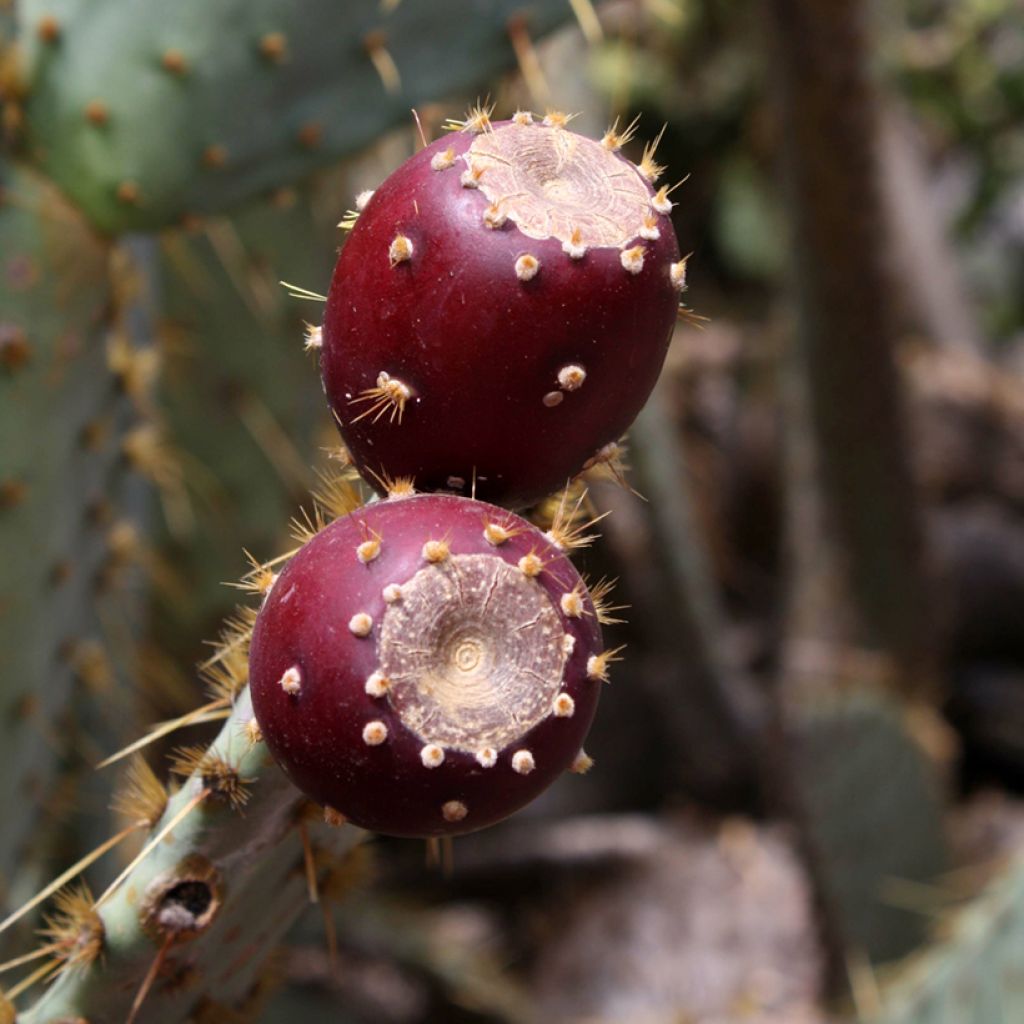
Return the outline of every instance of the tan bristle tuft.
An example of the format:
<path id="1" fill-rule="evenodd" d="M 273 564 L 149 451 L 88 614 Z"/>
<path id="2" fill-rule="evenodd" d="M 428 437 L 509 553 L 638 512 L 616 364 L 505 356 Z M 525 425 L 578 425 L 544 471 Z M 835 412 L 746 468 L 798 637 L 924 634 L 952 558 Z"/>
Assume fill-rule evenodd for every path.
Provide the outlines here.
<path id="1" fill-rule="evenodd" d="M 610 664 L 623 660 L 618 655 L 626 645 L 622 645 L 616 648 L 608 650 L 592 656 L 588 660 L 586 670 L 588 678 L 595 681 L 608 682 L 609 678 L 608 672 Z"/>
<path id="2" fill-rule="evenodd" d="M 442 815 L 445 821 L 454 823 L 462 820 L 468 815 L 468 809 L 465 803 L 457 800 L 452 800 L 445 803 L 442 807 Z"/>
<path id="3" fill-rule="evenodd" d="M 630 273 L 635 275 L 640 273 L 644 264 L 645 251 L 643 246 L 638 245 L 622 251 L 620 255 L 620 261 L 623 268 Z"/>
<path id="4" fill-rule="evenodd" d="M 340 827 L 346 824 L 347 820 L 346 816 L 337 810 L 329 806 L 323 807 L 323 817 L 324 823 L 331 827 Z"/>
<path id="5" fill-rule="evenodd" d="M 323 343 L 322 334 L 322 329 L 320 326 L 306 323 L 304 333 L 304 351 L 308 352 L 321 350 Z"/>
<path id="6" fill-rule="evenodd" d="M 301 692 L 302 686 L 302 679 L 300 670 L 296 666 L 292 666 L 283 673 L 279 681 L 279 685 L 282 691 L 290 696 L 296 696 Z"/>
<path id="7" fill-rule="evenodd" d="M 372 415 L 374 424 L 390 410 L 389 422 L 401 424 L 405 407 L 414 392 L 403 382 L 390 376 L 387 372 L 381 371 L 378 375 L 375 387 L 366 389 L 356 398 L 351 400 L 351 404 L 370 403 L 367 409 L 351 421 L 356 423 Z"/>
<path id="8" fill-rule="evenodd" d="M 465 188 L 474 189 L 478 188 L 484 173 L 485 169 L 484 165 L 479 163 L 470 161 L 466 169 L 462 174 L 460 178 L 460 184 Z"/>
<path id="9" fill-rule="evenodd" d="M 587 613 L 583 592 L 581 587 L 578 584 L 573 590 L 565 593 L 561 596 L 559 604 L 564 615 L 571 618 L 579 618 Z"/>
<path id="10" fill-rule="evenodd" d="M 360 524 L 365 538 L 356 548 L 357 559 L 363 564 L 367 564 L 379 557 L 382 547 L 382 539 L 381 535 L 367 527 L 365 523 Z"/>
<path id="11" fill-rule="evenodd" d="M 615 585 L 619 582 L 615 579 L 610 580 L 603 576 L 597 583 L 590 586 L 585 576 L 584 581 L 588 588 L 598 622 L 603 625 L 623 624 L 626 620 L 615 617 L 615 613 L 628 609 L 629 605 L 618 605 L 609 603 Z"/>
<path id="12" fill-rule="evenodd" d="M 339 470 L 317 470 L 317 483 L 312 492 L 315 505 L 325 518 L 332 520 L 344 517 L 361 508 L 364 503 L 356 482 L 359 478 L 353 467 L 349 466 Z"/>
<path id="13" fill-rule="evenodd" d="M 168 793 L 166 788 L 158 778 L 142 755 L 135 754 L 130 761 L 111 804 L 111 810 L 120 818 L 129 823 L 143 823 L 151 829 L 163 815 L 168 801 Z"/>
<path id="14" fill-rule="evenodd" d="M 491 204 L 485 210 L 483 216 L 484 225 L 488 228 L 495 230 L 500 229 L 507 221 L 507 215 L 498 204 Z"/>
<path id="15" fill-rule="evenodd" d="M 456 157 L 454 149 L 450 147 L 445 150 L 434 154 L 431 160 L 431 168 L 436 171 L 441 171 L 449 169 L 454 165 Z"/>
<path id="16" fill-rule="evenodd" d="M 421 750 L 420 755 L 421 761 L 424 767 L 433 769 L 438 767 L 445 761 L 445 753 L 442 747 L 435 744 L 427 744 Z"/>
<path id="17" fill-rule="evenodd" d="M 356 211 L 361 213 L 365 208 L 374 195 L 374 190 L 364 190 L 357 194 L 355 201 L 355 207 Z"/>
<path id="18" fill-rule="evenodd" d="M 602 146 L 612 152 L 617 152 L 631 141 L 634 136 L 640 119 L 638 115 L 622 132 L 618 131 L 619 118 L 617 117 L 612 125 L 606 132 L 601 141 Z"/>
<path id="19" fill-rule="evenodd" d="M 548 540 L 562 551 L 571 551 L 591 546 L 600 534 L 587 532 L 609 514 L 609 511 L 596 516 L 590 515 L 589 494 L 586 488 L 578 490 L 571 486 L 563 491 L 551 517 L 551 524 L 545 534 Z M 574 491 L 578 491 L 574 502 L 572 499 Z"/>
<path id="20" fill-rule="evenodd" d="M 529 578 L 535 578 L 540 575 L 544 568 L 544 564 L 540 557 L 534 552 L 530 552 L 519 559 L 517 564 L 520 571 Z"/>
<path id="21" fill-rule="evenodd" d="M 660 239 L 660 229 L 658 225 L 658 218 L 653 212 L 649 212 L 644 215 L 643 224 L 638 236 L 646 240 L 654 241 Z"/>
<path id="22" fill-rule="evenodd" d="M 348 624 L 348 628 L 353 635 L 359 638 L 365 638 L 369 636 L 373 627 L 373 620 L 372 616 L 365 612 L 359 612 L 352 616 Z"/>
<path id="23" fill-rule="evenodd" d="M 561 111 L 548 110 L 542 122 L 545 127 L 560 129 L 564 129 L 578 114 L 567 114 Z"/>
<path id="24" fill-rule="evenodd" d="M 574 227 L 568 240 L 563 242 L 562 246 L 562 250 L 574 260 L 582 259 L 586 255 L 587 247 L 583 241 L 582 230 L 578 227 Z"/>
<path id="25" fill-rule="evenodd" d="M 585 751 L 581 749 L 572 763 L 569 770 L 575 774 L 585 774 L 594 766 L 594 761 Z"/>
<path id="26" fill-rule="evenodd" d="M 388 729 L 384 722 L 377 720 L 366 724 L 362 731 L 362 738 L 364 743 L 368 746 L 378 746 L 383 744 L 387 740 L 388 734 Z"/>
<path id="27" fill-rule="evenodd" d="M 488 768 L 493 767 L 497 762 L 497 751 L 491 747 L 484 747 L 475 754 L 475 759 L 481 767 Z"/>
<path id="28" fill-rule="evenodd" d="M 494 104 L 486 105 L 479 102 L 469 109 L 464 119 L 447 119 L 442 126 L 447 130 L 468 132 L 479 134 L 491 129 L 491 117 L 495 108 Z"/>
<path id="29" fill-rule="evenodd" d="M 374 671 L 367 679 L 364 688 L 366 694 L 374 698 L 378 698 L 386 696 L 390 688 L 390 680 L 378 671 Z"/>
<path id="30" fill-rule="evenodd" d="M 566 693 L 560 693 L 555 698 L 552 705 L 552 711 L 555 717 L 564 718 L 572 717 L 575 711 L 575 703 L 572 697 Z"/>
<path id="31" fill-rule="evenodd" d="M 425 560 L 432 564 L 437 564 L 443 562 L 448 559 L 450 552 L 448 543 L 444 540 L 428 540 L 423 546 L 422 551 L 422 555 Z"/>
<path id="32" fill-rule="evenodd" d="M 676 290 L 681 292 L 686 290 L 687 285 L 686 274 L 688 257 L 685 257 L 677 262 L 670 264 L 670 279 L 673 286 Z"/>
<path id="33" fill-rule="evenodd" d="M 515 260 L 515 272 L 517 277 L 520 281 L 525 282 L 532 280 L 537 274 L 540 268 L 540 263 L 538 259 L 531 254 L 522 254 Z"/>
<path id="34" fill-rule="evenodd" d="M 251 746 L 254 746 L 263 741 L 263 735 L 262 730 L 256 718 L 252 716 L 245 726 L 245 730 L 246 736 Z"/>
<path id="35" fill-rule="evenodd" d="M 528 750 L 523 749 L 515 752 L 512 757 L 511 762 L 512 767 L 515 772 L 522 775 L 530 774 L 534 770 L 536 766 L 535 760 L 533 754 Z"/>
<path id="36" fill-rule="evenodd" d="M 401 263 L 409 261 L 413 255 L 414 249 L 412 241 L 406 236 L 399 234 L 392 241 L 389 248 L 389 259 L 391 267 L 394 267 Z"/>
<path id="37" fill-rule="evenodd" d="M 520 126 L 528 126 L 534 124 L 534 118 L 532 112 L 523 110 L 517 110 L 512 116 L 511 120 L 516 124 Z"/>
<path id="38" fill-rule="evenodd" d="M 585 381 L 587 375 L 584 368 L 576 364 L 569 364 L 560 369 L 557 376 L 559 387 L 566 391 L 575 391 L 579 389 Z"/>
<path id="39" fill-rule="evenodd" d="M 44 926 L 40 931 L 41 936 L 57 947 L 53 953 L 67 967 L 85 967 L 95 962 L 102 952 L 105 939 L 104 925 L 94 906 L 94 896 L 83 882 L 75 887 L 63 890 L 56 895 L 54 912 L 44 918 Z"/>
<path id="40" fill-rule="evenodd" d="M 251 795 L 249 787 L 255 780 L 242 777 L 236 768 L 225 760 L 209 752 L 204 746 L 180 747 L 172 753 L 170 770 L 173 774 L 186 778 L 196 775 L 200 778 L 205 789 L 228 802 L 233 809 L 240 810 L 248 801 Z"/>
<path id="41" fill-rule="evenodd" d="M 645 145 L 641 160 L 637 167 L 639 172 L 651 185 L 658 180 L 664 172 L 666 168 L 655 161 L 655 154 L 667 128 L 667 123 L 662 128 L 653 141 Z"/>

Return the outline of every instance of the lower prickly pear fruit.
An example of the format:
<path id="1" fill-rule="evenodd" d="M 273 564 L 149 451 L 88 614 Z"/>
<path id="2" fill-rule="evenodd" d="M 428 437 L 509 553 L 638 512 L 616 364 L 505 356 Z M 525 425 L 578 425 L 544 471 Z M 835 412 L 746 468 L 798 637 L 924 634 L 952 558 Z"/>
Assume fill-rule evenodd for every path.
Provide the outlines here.
<path id="1" fill-rule="evenodd" d="M 533 526 L 506 510 L 454 495 L 424 495 L 375 503 L 327 526 L 294 557 L 275 582 L 256 621 L 250 652 L 251 691 L 258 724 L 275 758 L 294 783 L 311 798 L 366 829 L 398 836 L 429 836 L 472 831 L 501 820 L 536 797 L 578 758 L 596 706 L 606 667 L 596 609 L 577 570 L 555 544 Z"/>
<path id="2" fill-rule="evenodd" d="M 321 368 L 325 391 L 355 464 L 366 477 L 412 476 L 420 490 L 469 493 L 510 506 L 525 506 L 564 486 L 601 447 L 619 438 L 645 403 L 663 364 L 686 275 L 670 218 L 668 191 L 651 186 L 660 171 L 649 150 L 638 167 L 618 152 L 625 137 L 610 131 L 600 143 L 568 131 L 564 118 L 552 114 L 542 123 L 525 114 L 495 125 L 479 110 L 462 131 L 434 142 L 409 160 L 366 200 L 336 266 L 323 322 Z"/>

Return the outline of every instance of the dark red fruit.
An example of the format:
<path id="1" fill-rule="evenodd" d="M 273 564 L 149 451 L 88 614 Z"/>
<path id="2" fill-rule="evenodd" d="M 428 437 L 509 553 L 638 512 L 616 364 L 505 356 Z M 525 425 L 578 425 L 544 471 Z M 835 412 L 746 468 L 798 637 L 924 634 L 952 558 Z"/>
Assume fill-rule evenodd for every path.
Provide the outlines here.
<path id="1" fill-rule="evenodd" d="M 321 367 L 325 391 L 356 464 L 368 479 L 411 475 L 420 489 L 463 491 L 508 505 L 524 506 L 565 485 L 600 448 L 620 437 L 643 405 L 661 370 L 686 275 L 671 223 L 667 188 L 656 192 L 648 181 L 661 171 L 648 156 L 639 168 L 617 152 L 620 139 L 610 133 L 601 144 L 568 131 L 561 119 L 539 124 L 527 115 L 492 125 L 481 113 L 461 131 L 430 144 L 391 175 L 366 203 L 339 257 L 330 289 L 322 333 Z"/>
<path id="2" fill-rule="evenodd" d="M 257 721 L 273 755 L 294 783 L 313 799 L 367 829 L 402 837 L 466 833 L 496 822 L 529 802 L 575 762 L 594 714 L 607 662 L 593 604 L 574 566 L 537 529 L 506 510 L 456 496 L 430 495 L 375 503 L 329 525 L 290 561 L 270 591 L 255 625 L 250 652 L 251 689 Z"/>

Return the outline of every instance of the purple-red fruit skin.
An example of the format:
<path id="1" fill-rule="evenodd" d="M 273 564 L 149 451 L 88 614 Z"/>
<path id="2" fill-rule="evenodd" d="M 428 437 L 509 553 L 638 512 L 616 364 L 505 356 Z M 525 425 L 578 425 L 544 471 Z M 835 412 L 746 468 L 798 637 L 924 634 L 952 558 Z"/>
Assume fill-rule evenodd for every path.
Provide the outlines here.
<path id="1" fill-rule="evenodd" d="M 576 705 L 571 718 L 550 715 L 499 753 L 493 767 L 482 767 L 472 753 L 446 749 L 443 764 L 429 769 L 422 764 L 421 750 L 431 737 L 414 734 L 403 725 L 388 696 L 370 697 L 364 683 L 379 666 L 378 641 L 389 606 L 382 595 L 385 585 L 404 582 L 428 566 L 421 551 L 425 541 L 446 539 L 452 556 L 475 554 L 501 559 L 512 566 L 532 551 L 547 564 L 530 585 L 542 588 L 558 612 L 561 595 L 583 586 L 573 565 L 536 530 L 507 511 L 456 496 L 432 495 L 375 503 L 331 524 L 294 556 L 275 583 L 257 618 L 250 651 L 251 688 L 256 718 L 272 754 L 294 784 L 315 801 L 343 813 L 351 822 L 373 831 L 400 836 L 429 836 L 473 831 L 501 820 L 533 799 L 573 763 L 593 718 L 601 682 L 587 677 L 587 658 L 601 652 L 601 635 L 593 606 L 585 595 L 583 614 L 572 619 L 559 612 L 562 627 L 575 638 L 560 688 Z M 522 531 L 496 547 L 482 536 L 486 521 L 509 525 Z M 365 564 L 356 557 L 356 546 L 373 534 L 381 538 L 380 554 Z M 374 618 L 370 636 L 359 638 L 348 628 L 351 617 L 362 611 Z M 363 740 L 365 725 L 379 721 L 387 725 L 387 740 L 373 747 Z M 514 751 L 530 750 L 536 767 L 526 775 L 514 771 L 511 760 Z M 290 695 L 279 684 L 286 671 L 295 666 L 301 675 L 300 691 Z M 461 820 L 447 820 L 441 809 L 453 801 L 463 804 L 467 812 Z"/>
<path id="2" fill-rule="evenodd" d="M 643 269 L 631 274 L 622 265 L 622 247 L 591 247 L 581 259 L 570 259 L 557 238 L 530 239 L 510 219 L 498 230 L 483 226 L 488 201 L 480 190 L 460 185 L 465 153 L 476 136 L 460 132 L 441 138 L 414 156 L 381 185 L 359 217 L 337 261 L 324 317 L 321 368 L 324 387 L 346 444 L 364 477 L 412 476 L 420 490 L 474 489 L 477 497 L 521 508 L 564 486 L 603 445 L 619 439 L 644 404 L 660 373 L 676 316 L 678 297 L 668 269 L 680 257 L 670 218 L 658 215 L 659 239 L 633 238 L 628 244 L 644 249 Z M 357 418 L 368 407 L 357 399 L 375 385 L 381 370 L 407 384 L 413 393 L 401 415 Z M 573 392 L 558 388 L 558 371 L 574 364 L 586 370 L 585 384 Z M 388 251 L 397 234 L 412 241 L 412 257 L 393 266 Z M 537 276 L 522 282 L 515 273 L 516 259 L 525 253 L 539 260 Z M 430 160 L 450 147 L 457 158 L 450 170 L 433 170 Z M 624 174 L 638 174 L 631 162 L 618 155 Z M 554 394 L 557 405 L 545 405 L 544 396 Z"/>

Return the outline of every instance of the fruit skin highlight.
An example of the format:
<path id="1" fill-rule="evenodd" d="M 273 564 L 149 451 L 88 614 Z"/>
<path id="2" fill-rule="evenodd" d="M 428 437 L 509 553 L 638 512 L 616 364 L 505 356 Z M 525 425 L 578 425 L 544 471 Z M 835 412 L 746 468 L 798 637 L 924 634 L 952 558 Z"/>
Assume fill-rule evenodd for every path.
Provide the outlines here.
<path id="1" fill-rule="evenodd" d="M 255 625 L 250 654 L 251 691 L 257 722 L 272 753 L 289 778 L 312 799 L 364 828 L 401 837 L 467 833 L 501 820 L 536 797 L 576 761 L 595 711 L 602 680 L 592 669 L 601 652 L 601 632 L 590 596 L 571 562 L 535 528 L 506 510 L 453 495 L 426 495 L 372 504 L 326 527 L 287 564 L 266 599 Z"/>
<path id="2" fill-rule="evenodd" d="M 661 370 L 685 281 L 665 188 L 656 192 L 648 180 L 661 170 L 645 160 L 647 176 L 613 147 L 525 118 L 491 124 L 483 114 L 467 130 L 446 135 L 410 158 L 366 200 L 336 265 L 323 321 L 321 369 L 325 393 L 357 467 L 377 487 L 381 477 L 413 476 L 419 490 L 450 490 L 521 508 L 564 486 L 601 447 L 620 438 L 642 407 Z"/>

